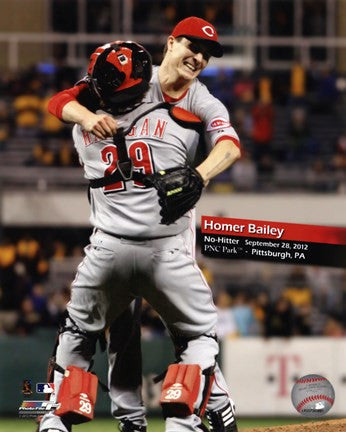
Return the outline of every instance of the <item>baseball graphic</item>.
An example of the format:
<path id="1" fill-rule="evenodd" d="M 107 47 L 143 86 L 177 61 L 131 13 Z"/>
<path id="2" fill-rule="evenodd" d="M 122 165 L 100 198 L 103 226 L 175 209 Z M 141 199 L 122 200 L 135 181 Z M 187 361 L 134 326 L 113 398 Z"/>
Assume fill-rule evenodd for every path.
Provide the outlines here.
<path id="1" fill-rule="evenodd" d="M 333 405 L 335 396 L 334 389 L 332 385 L 327 379 L 320 375 L 310 374 L 302 377 L 297 380 L 292 389 L 291 395 L 291 399 L 294 406 L 299 413 L 306 417 L 314 418 L 323 416 L 328 412 Z"/>

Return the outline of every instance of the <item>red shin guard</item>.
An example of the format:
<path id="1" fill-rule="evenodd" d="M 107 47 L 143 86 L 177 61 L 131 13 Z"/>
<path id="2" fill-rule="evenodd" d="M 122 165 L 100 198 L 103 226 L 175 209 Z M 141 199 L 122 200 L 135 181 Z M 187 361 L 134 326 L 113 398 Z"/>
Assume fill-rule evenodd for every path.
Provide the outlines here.
<path id="1" fill-rule="evenodd" d="M 65 371 L 65 375 L 62 381 L 59 391 L 57 401 L 61 405 L 55 410 L 55 414 L 60 416 L 70 424 L 78 424 L 92 420 L 94 416 L 94 410 L 97 394 L 97 390 L 98 380 L 97 376 L 78 367 L 74 366 L 68 366 Z"/>
<path id="2" fill-rule="evenodd" d="M 194 412 L 194 406 L 199 394 L 201 379 L 201 369 L 199 365 L 193 364 L 173 364 L 169 366 L 162 388 L 162 391 L 160 401 L 162 408 L 164 417 L 184 417 L 190 415 Z"/>

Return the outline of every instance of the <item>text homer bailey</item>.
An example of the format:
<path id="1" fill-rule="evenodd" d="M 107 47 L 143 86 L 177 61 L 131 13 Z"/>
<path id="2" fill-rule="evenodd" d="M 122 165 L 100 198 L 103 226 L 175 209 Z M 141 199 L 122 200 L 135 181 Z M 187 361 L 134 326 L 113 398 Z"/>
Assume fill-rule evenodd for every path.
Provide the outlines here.
<path id="1" fill-rule="evenodd" d="M 257 224 L 253 223 L 243 224 L 232 224 L 215 222 L 212 220 L 203 220 L 203 229 L 206 230 L 219 231 L 226 232 L 239 233 L 243 233 L 244 235 L 253 234 L 268 235 L 280 239 L 284 232 L 284 228 L 280 228 L 267 224 Z"/>

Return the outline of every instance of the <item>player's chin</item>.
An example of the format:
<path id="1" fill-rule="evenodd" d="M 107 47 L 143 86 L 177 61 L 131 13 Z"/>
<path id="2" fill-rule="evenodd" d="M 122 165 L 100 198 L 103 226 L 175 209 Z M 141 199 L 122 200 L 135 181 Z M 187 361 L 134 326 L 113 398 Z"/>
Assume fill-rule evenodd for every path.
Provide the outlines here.
<path id="1" fill-rule="evenodd" d="M 192 80 L 198 76 L 201 71 L 200 69 L 192 70 L 185 66 L 183 66 L 180 71 L 182 77 L 187 80 Z"/>

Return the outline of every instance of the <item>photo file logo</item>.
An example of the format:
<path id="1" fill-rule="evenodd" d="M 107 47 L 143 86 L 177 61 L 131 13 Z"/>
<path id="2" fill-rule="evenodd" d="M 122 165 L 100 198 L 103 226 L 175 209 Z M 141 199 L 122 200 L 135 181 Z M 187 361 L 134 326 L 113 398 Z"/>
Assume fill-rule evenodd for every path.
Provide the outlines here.
<path id="1" fill-rule="evenodd" d="M 58 408 L 60 404 L 56 403 L 53 403 L 49 401 L 23 401 L 20 407 L 19 408 L 19 418 L 35 418 L 38 416 L 43 415 L 52 410 Z"/>

